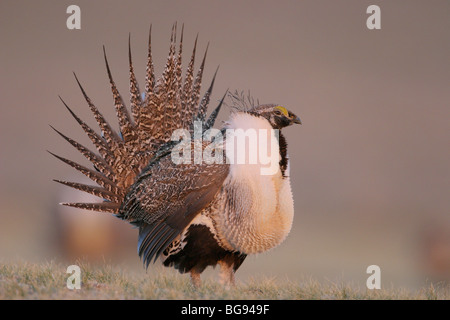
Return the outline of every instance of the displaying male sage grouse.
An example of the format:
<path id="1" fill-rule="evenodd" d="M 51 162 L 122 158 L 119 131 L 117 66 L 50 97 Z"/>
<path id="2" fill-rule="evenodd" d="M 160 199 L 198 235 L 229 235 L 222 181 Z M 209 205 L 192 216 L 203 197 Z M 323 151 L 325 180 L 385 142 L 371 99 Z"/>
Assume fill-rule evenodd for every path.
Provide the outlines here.
<path id="1" fill-rule="evenodd" d="M 149 48 L 144 93 L 140 91 L 134 72 L 129 42 L 129 60 L 131 117 L 113 80 L 105 53 L 106 67 L 113 95 L 120 133 L 114 131 L 88 96 L 76 77 L 77 83 L 101 130 L 100 134 L 87 125 L 63 102 L 70 113 L 83 129 L 97 149 L 97 154 L 55 129 L 67 141 L 92 162 L 94 168 L 88 168 L 65 158 L 55 155 L 59 159 L 81 172 L 98 185 L 94 186 L 74 182 L 56 181 L 67 186 L 98 196 L 102 201 L 95 203 L 63 203 L 63 205 L 103 212 L 110 212 L 139 228 L 138 253 L 146 265 L 161 256 L 164 266 L 172 266 L 182 273 L 189 272 L 194 285 L 200 285 L 200 275 L 207 266 L 221 265 L 221 283 L 234 284 L 234 274 L 248 255 L 266 251 L 278 245 L 285 239 L 291 228 L 294 211 L 289 175 L 286 140 L 279 130 L 295 123 L 301 123 L 298 117 L 281 106 L 270 104 L 233 109 L 230 119 L 224 123 L 222 130 L 211 131 L 225 97 L 206 119 L 206 115 L 215 77 L 201 100 L 200 93 L 206 54 L 195 76 L 194 74 L 195 46 L 184 76 L 182 76 L 182 55 L 183 29 L 179 46 L 176 51 L 176 24 L 172 29 L 169 55 L 162 76 L 155 80 L 151 51 L 151 31 L 149 38 Z M 271 166 L 268 161 L 255 161 L 251 154 L 256 145 L 269 148 L 270 154 L 276 156 L 275 169 L 263 172 Z M 239 150 L 239 144 L 230 141 L 243 133 L 247 140 L 255 136 L 260 139 L 251 141 Z M 239 154 L 242 150 L 250 152 L 242 158 Z M 208 153 L 211 157 L 207 160 L 200 157 Z M 195 139 L 188 140 L 190 133 Z"/>

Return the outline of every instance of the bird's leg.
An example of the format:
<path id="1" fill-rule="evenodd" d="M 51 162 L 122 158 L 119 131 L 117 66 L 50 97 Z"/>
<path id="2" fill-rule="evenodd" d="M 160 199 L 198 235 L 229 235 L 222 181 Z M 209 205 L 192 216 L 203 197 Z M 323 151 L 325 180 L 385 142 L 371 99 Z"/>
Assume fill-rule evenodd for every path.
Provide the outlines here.
<path id="1" fill-rule="evenodd" d="M 199 288 L 201 285 L 201 283 L 200 272 L 199 272 L 194 268 L 190 270 L 191 283 L 193 284 L 195 288 Z"/>
<path id="2" fill-rule="evenodd" d="M 235 285 L 235 279 L 234 274 L 233 263 L 225 260 L 221 260 L 217 262 L 220 266 L 220 283 L 228 288 Z"/>

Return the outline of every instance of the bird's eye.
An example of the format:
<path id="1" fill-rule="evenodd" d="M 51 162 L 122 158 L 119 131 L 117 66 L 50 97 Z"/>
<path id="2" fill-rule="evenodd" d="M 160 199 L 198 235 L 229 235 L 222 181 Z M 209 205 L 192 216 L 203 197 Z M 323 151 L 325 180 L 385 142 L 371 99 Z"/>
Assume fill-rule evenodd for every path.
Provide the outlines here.
<path id="1" fill-rule="evenodd" d="M 283 113 L 279 110 L 276 110 L 275 113 L 275 114 L 279 116 Z"/>

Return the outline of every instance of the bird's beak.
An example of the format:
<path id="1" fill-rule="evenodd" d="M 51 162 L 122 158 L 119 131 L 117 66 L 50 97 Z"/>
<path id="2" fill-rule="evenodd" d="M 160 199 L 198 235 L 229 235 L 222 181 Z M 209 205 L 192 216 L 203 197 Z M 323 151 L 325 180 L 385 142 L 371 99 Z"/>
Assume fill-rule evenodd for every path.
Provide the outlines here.
<path id="1" fill-rule="evenodd" d="M 300 117 L 296 116 L 297 117 L 293 118 L 292 122 L 296 124 L 300 124 L 301 126 L 302 123 Z"/>
<path id="2" fill-rule="evenodd" d="M 301 125 L 302 123 L 300 117 L 299 117 L 292 113 L 288 114 L 290 115 L 291 123 L 294 124 L 299 124 Z"/>

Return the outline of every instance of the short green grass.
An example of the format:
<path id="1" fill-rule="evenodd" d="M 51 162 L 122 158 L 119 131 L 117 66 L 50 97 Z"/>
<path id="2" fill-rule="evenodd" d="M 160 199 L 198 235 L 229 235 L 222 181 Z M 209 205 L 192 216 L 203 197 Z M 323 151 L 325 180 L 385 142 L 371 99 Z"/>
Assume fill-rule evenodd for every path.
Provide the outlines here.
<path id="1" fill-rule="evenodd" d="M 356 288 L 350 284 L 340 283 L 321 283 L 312 279 L 305 279 L 299 282 L 292 282 L 287 279 L 257 277 L 244 281 L 238 281 L 236 286 L 232 288 L 224 288 L 218 283 L 211 279 L 204 280 L 201 288 L 194 288 L 190 283 L 189 276 L 163 270 L 159 273 L 152 274 L 134 273 L 129 274 L 120 267 L 107 264 L 100 266 L 94 266 L 84 262 L 77 263 L 81 269 L 81 276 L 82 282 L 80 290 L 69 290 L 66 286 L 68 275 L 66 271 L 67 266 L 53 261 L 44 263 L 12 262 L 0 262 L 0 299 L 270 299 L 396 299 L 450 299 L 450 285 L 430 285 L 419 290 L 415 291 L 394 288 L 377 290 L 368 290 L 364 288 Z"/>

